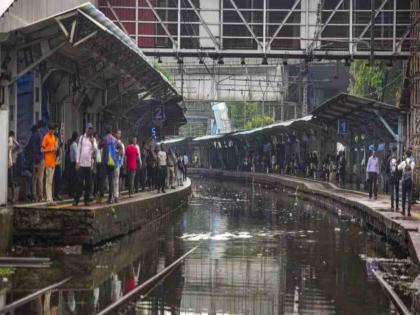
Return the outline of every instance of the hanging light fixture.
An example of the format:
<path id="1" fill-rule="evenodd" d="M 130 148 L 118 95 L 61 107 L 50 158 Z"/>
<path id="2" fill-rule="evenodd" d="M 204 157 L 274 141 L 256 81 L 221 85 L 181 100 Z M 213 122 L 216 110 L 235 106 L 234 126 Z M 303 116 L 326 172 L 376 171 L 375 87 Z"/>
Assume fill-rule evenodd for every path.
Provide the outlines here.
<path id="1" fill-rule="evenodd" d="M 204 64 L 204 60 L 201 56 L 199 59 L 199 64 Z"/>
<path id="2" fill-rule="evenodd" d="M 224 62 L 222 57 L 219 57 L 218 61 L 218 65 L 224 65 Z"/>
<path id="3" fill-rule="evenodd" d="M 241 65 L 246 65 L 245 58 L 246 57 L 241 57 Z"/>
<path id="4" fill-rule="evenodd" d="M 264 56 L 262 60 L 262 65 L 268 65 L 268 61 L 266 56 Z"/>
<path id="5" fill-rule="evenodd" d="M 351 66 L 351 62 L 350 59 L 346 58 L 344 62 L 345 67 L 350 67 Z"/>
<path id="6" fill-rule="evenodd" d="M 160 55 L 158 55 L 158 63 L 161 64 L 162 62 Z"/>
<path id="7" fill-rule="evenodd" d="M 183 64 L 184 62 L 183 63 L 183 58 L 181 58 L 179 57 L 177 61 L 178 64 Z"/>
<path id="8" fill-rule="evenodd" d="M 286 66 L 288 65 L 288 60 L 287 59 L 283 59 L 283 65 Z"/>

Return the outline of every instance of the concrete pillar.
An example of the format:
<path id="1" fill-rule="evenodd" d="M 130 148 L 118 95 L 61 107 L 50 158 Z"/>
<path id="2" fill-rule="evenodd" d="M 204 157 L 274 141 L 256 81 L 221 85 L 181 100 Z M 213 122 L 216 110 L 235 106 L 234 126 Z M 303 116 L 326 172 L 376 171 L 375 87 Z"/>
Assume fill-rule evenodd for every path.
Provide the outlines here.
<path id="1" fill-rule="evenodd" d="M 0 106 L 0 126 L 4 127 L 0 135 L 0 147 L 7 148 L 8 142 L 8 136 L 9 128 L 15 129 L 15 125 L 11 126 L 9 113 L 11 105 L 16 103 L 16 84 L 13 84 L 12 88 L 9 87 L 9 81 L 8 79 L 16 75 L 17 71 L 16 62 L 16 51 L 14 50 L 5 55 L 6 51 L 0 44 L 0 64 L 3 64 L 5 58 L 11 58 L 10 62 L 5 63 L 5 69 L 1 69 L 2 78 L 0 81 L 0 88 L 3 95 Z M 7 201 L 7 196 L 8 182 L 7 178 L 8 164 L 8 149 L 4 149 L 0 151 L 0 206 L 6 205 Z M 14 121 L 16 121 L 16 117 L 14 117 Z"/>

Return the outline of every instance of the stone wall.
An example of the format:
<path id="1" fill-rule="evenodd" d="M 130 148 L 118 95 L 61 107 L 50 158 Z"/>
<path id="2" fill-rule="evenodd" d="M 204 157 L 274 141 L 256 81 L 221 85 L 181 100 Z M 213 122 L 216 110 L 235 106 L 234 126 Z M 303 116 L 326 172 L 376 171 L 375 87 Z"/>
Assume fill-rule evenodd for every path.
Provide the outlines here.
<path id="1" fill-rule="evenodd" d="M 11 244 L 13 226 L 12 219 L 12 209 L 4 208 L 0 208 L 0 256 L 7 251 L 7 250 Z"/>
<path id="2" fill-rule="evenodd" d="M 14 208 L 14 241 L 28 245 L 39 243 L 50 245 L 78 245 L 93 246 L 123 235 L 146 226 L 155 220 L 163 217 L 175 211 L 187 203 L 191 190 L 191 185 L 189 184 L 181 189 L 158 195 L 153 194 L 148 196 L 141 194 L 134 198 L 125 198 L 117 204 L 105 204 L 97 206 L 82 208 L 71 207 L 65 208 L 52 208 L 28 205 Z"/>

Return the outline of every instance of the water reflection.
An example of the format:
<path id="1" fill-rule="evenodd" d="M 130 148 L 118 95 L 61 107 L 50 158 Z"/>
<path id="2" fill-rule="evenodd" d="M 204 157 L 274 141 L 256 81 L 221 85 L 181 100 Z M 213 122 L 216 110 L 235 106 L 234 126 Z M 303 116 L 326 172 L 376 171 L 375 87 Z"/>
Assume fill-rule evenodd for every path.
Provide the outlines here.
<path id="1" fill-rule="evenodd" d="M 92 251 L 63 255 L 54 253 L 54 267 L 46 270 L 21 269 L 17 270 L 7 291 L 7 300 L 11 301 L 71 275 L 75 278 L 63 288 L 39 299 L 14 314 L 94 314 L 110 305 L 167 266 L 201 241 L 201 247 L 191 255 L 162 282 L 142 293 L 143 298 L 138 297 L 118 311 L 124 314 L 377 314 L 390 313 L 389 301 L 376 283 L 368 280 L 365 263 L 360 260 L 359 255 L 393 257 L 397 254 L 374 234 L 367 232 L 348 220 L 341 220 L 324 210 L 314 209 L 311 205 L 299 202 L 293 192 L 280 190 L 268 191 L 259 185 L 253 184 L 246 186 L 242 184 L 195 179 L 193 198 L 187 210 L 173 217 L 159 221 L 108 246 Z M 45 256 L 53 253 L 41 253 Z"/>

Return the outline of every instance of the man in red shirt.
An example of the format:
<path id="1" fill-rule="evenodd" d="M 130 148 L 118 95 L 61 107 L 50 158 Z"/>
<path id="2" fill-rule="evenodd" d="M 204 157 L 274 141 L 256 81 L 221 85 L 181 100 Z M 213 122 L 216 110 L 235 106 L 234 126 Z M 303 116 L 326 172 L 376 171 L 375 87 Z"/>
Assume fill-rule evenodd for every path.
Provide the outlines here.
<path id="1" fill-rule="evenodd" d="M 139 158 L 139 151 L 136 145 L 136 139 L 134 138 L 132 139 L 131 139 L 130 143 L 127 147 L 125 152 L 127 165 L 127 169 L 129 180 L 129 197 L 131 197 L 133 193 L 134 189 L 134 183 L 137 167 L 137 162 Z"/>

